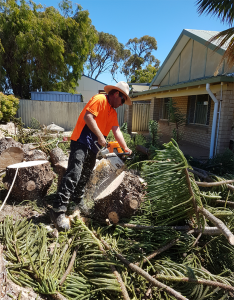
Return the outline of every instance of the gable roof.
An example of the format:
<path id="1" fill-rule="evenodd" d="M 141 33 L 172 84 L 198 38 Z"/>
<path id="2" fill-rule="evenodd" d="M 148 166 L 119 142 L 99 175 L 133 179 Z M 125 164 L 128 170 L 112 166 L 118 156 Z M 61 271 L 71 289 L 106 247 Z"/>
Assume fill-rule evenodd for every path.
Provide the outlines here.
<path id="1" fill-rule="evenodd" d="M 184 29 L 169 53 L 162 65 L 153 79 L 150 85 L 150 87 L 160 85 L 161 82 L 171 68 L 178 57 L 182 51 L 189 41 L 191 39 L 195 40 L 196 41 L 210 49 L 213 50 L 215 49 L 217 45 L 217 41 L 215 41 L 211 43 L 208 42 L 212 36 L 213 36 L 219 33 L 218 31 L 195 30 L 192 29 Z M 222 47 L 216 51 L 218 54 L 223 55 L 227 47 L 227 44 Z"/>
<path id="2" fill-rule="evenodd" d="M 108 85 L 107 84 L 97 80 L 93 78 L 83 74 L 82 76 L 94 81 L 95 81 L 104 85 Z"/>

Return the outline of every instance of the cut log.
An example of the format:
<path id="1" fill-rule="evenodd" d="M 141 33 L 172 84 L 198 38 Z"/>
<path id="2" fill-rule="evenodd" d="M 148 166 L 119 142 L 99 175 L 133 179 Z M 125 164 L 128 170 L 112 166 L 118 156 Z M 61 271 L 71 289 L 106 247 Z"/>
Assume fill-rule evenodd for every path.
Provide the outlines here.
<path id="1" fill-rule="evenodd" d="M 46 155 L 43 151 L 36 149 L 35 148 L 32 144 L 24 144 L 23 146 L 24 156 L 24 160 L 27 161 L 34 161 L 43 160 L 47 160 L 47 156 Z"/>
<path id="2" fill-rule="evenodd" d="M 6 167 L 12 164 L 14 164 L 22 162 L 24 158 L 24 153 L 22 149 L 18 147 L 11 147 L 2 151 L 1 155 L 0 156 L 0 171 L 6 170 L 5 169 Z"/>
<path id="3" fill-rule="evenodd" d="M 58 178 L 57 189 L 59 188 L 61 181 L 63 177 L 64 176 L 68 166 L 68 162 L 67 160 L 65 161 L 61 161 L 55 164 L 54 169 L 55 173 L 58 174 Z"/>
<path id="4" fill-rule="evenodd" d="M 68 156 L 66 156 L 61 148 L 57 147 L 56 147 L 50 151 L 50 159 L 54 168 L 55 173 L 58 174 L 58 178 L 57 189 L 57 191 L 59 187 L 62 179 L 65 174 L 66 171 L 68 166 Z"/>
<path id="5" fill-rule="evenodd" d="M 53 165 L 57 164 L 59 162 L 64 161 L 68 161 L 68 156 L 66 156 L 61 148 L 57 147 L 56 147 L 50 151 L 50 157 L 52 164 Z"/>
<path id="6" fill-rule="evenodd" d="M 109 172 L 108 166 L 104 166 L 106 173 L 101 172 L 101 179 L 94 177 L 98 175 L 98 171 L 94 172 L 89 182 L 86 187 L 86 192 L 84 198 L 90 208 L 91 217 L 96 219 L 102 222 L 106 222 L 106 219 L 109 219 L 111 223 L 117 224 L 121 218 L 128 218 L 132 216 L 136 211 L 139 207 L 144 198 L 144 186 L 140 181 L 138 176 L 133 174 L 129 171 L 123 171 L 120 175 L 116 176 Z M 100 191 L 99 190 L 99 185 L 105 188 Z M 107 187 L 103 183 L 108 182 Z M 89 204 L 93 201 L 93 205 Z M 99 192 L 97 196 L 97 191 Z"/>
<path id="7" fill-rule="evenodd" d="M 18 169 L 18 173 L 13 187 L 9 198 L 13 199 L 18 202 L 25 200 L 29 200 L 42 199 L 46 194 L 53 181 L 54 177 L 54 173 L 51 168 L 49 162 L 40 163 L 40 161 L 36 162 L 32 162 L 33 166 L 27 167 L 21 167 Z M 3 180 L 6 188 L 9 189 L 13 180 L 17 168 L 13 168 L 12 169 L 10 165 L 6 170 L 6 175 Z"/>

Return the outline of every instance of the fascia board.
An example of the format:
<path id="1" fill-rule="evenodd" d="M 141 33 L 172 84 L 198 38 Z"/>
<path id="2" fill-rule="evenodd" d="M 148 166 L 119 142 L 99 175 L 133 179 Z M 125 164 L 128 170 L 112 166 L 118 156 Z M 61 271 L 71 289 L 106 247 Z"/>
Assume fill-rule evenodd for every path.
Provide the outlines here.
<path id="1" fill-rule="evenodd" d="M 170 86 L 160 87 L 162 88 L 153 89 L 146 91 L 141 92 L 134 94 L 135 95 L 131 98 L 134 98 L 141 95 L 148 94 L 156 94 L 162 91 L 171 90 L 182 88 L 190 87 L 204 84 L 209 83 L 228 82 L 234 83 L 234 77 L 224 76 L 216 76 L 218 77 L 214 77 L 197 80 Z"/>

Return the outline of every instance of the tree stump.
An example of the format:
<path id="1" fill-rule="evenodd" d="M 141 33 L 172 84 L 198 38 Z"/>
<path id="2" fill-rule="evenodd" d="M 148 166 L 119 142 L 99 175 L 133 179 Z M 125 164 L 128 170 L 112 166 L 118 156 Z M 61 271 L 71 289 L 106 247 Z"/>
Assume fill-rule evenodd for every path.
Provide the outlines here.
<path id="1" fill-rule="evenodd" d="M 95 169 L 89 182 L 86 187 L 85 199 L 85 203 L 90 212 L 91 217 L 96 219 L 101 222 L 106 222 L 107 217 L 112 223 L 118 223 L 120 219 L 125 218 L 130 218 L 136 211 L 139 207 L 144 198 L 145 191 L 144 190 L 144 186 L 141 182 L 138 176 L 134 174 L 129 171 L 124 171 L 117 176 L 114 177 L 110 169 L 104 160 L 103 159 L 104 165 L 99 164 L 101 170 Z M 97 193 L 99 185 L 103 185 L 103 182 L 108 182 L 108 185 L 99 193 Z"/>
<path id="2" fill-rule="evenodd" d="M 9 198 L 16 200 L 14 201 L 20 202 L 24 200 L 29 200 L 42 199 L 46 194 L 52 183 L 54 178 L 54 174 L 50 166 L 49 162 L 45 162 L 45 163 L 32 166 L 28 167 L 19 168 L 17 176 Z M 3 180 L 4 183 L 7 189 L 9 189 L 12 183 L 16 170 L 16 168 L 6 168 L 6 175 Z"/>

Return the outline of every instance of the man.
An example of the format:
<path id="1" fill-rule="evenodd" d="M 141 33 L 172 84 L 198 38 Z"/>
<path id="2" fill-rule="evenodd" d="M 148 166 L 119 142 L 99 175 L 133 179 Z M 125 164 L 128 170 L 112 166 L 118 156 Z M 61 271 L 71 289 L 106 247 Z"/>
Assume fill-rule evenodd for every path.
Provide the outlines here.
<path id="1" fill-rule="evenodd" d="M 68 219 L 65 215 L 70 197 L 74 196 L 74 201 L 78 204 L 83 201 L 84 188 L 89 179 L 96 162 L 96 155 L 99 151 L 94 142 L 97 141 L 100 147 L 106 145 L 106 138 L 112 128 L 115 138 L 123 149 L 131 155 L 132 151 L 127 146 L 119 127 L 117 116 L 115 109 L 124 104 L 131 105 L 131 100 L 129 96 L 129 85 L 125 82 L 121 81 L 114 86 L 108 85 L 103 88 L 107 94 L 107 95 L 100 94 L 93 96 L 84 108 L 79 117 L 71 138 L 71 150 L 68 163 L 68 167 L 60 185 L 57 196 L 53 204 L 53 208 L 50 212 L 51 219 L 58 230 L 68 230 L 70 227 Z"/>

